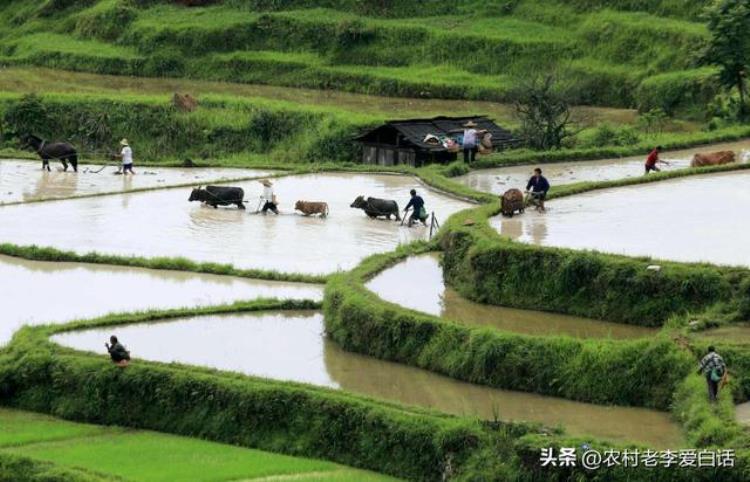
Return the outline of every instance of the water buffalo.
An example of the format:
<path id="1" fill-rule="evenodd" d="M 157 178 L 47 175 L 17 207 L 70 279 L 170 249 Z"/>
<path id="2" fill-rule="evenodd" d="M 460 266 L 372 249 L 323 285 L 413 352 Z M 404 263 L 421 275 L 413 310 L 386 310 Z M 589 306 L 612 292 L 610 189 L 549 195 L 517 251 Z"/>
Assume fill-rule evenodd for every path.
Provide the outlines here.
<path id="1" fill-rule="evenodd" d="M 321 217 L 326 217 L 329 211 L 328 208 L 328 204 L 325 202 L 314 202 L 304 201 L 298 200 L 295 205 L 295 210 L 302 212 L 305 216 L 309 216 L 315 214 L 320 214 Z"/>
<path id="2" fill-rule="evenodd" d="M 33 148 L 36 153 L 40 156 L 43 162 L 43 168 L 50 172 L 49 160 L 59 160 L 63 165 L 65 172 L 68 168 L 68 161 L 72 166 L 74 171 L 77 172 L 78 160 L 77 151 L 71 144 L 62 142 L 48 142 L 34 135 L 27 135 L 22 140 L 24 148 L 29 147 Z"/>
<path id="3" fill-rule="evenodd" d="M 517 210 L 520 214 L 524 212 L 524 197 L 522 192 L 518 189 L 513 188 L 506 191 L 501 197 L 501 210 L 503 215 L 506 216 L 512 217 Z"/>
<path id="4" fill-rule="evenodd" d="M 700 153 L 694 155 L 691 163 L 691 167 L 699 167 L 726 164 L 735 162 L 735 153 L 732 151 L 720 151 L 716 152 L 702 154 Z"/>
<path id="5" fill-rule="evenodd" d="M 216 208 L 220 205 L 223 206 L 234 204 L 240 209 L 246 209 L 243 203 L 244 195 L 244 190 L 238 187 L 220 186 L 206 186 L 206 189 L 199 187 L 192 190 L 188 201 L 199 201 Z"/>
<path id="6" fill-rule="evenodd" d="M 387 200 L 369 197 L 365 199 L 364 196 L 358 196 L 349 207 L 361 209 L 371 218 L 375 218 L 383 216 L 390 220 L 390 216 L 394 215 L 396 221 L 401 221 L 397 202 L 392 200 Z"/>

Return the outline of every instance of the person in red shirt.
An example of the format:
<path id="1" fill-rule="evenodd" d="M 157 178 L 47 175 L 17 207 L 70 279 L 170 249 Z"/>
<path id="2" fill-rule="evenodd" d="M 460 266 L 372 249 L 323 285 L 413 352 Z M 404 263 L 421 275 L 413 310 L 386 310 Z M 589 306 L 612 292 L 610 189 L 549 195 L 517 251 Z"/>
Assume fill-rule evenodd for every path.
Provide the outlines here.
<path id="1" fill-rule="evenodd" d="M 645 174 L 647 174 L 651 171 L 659 172 L 661 170 L 657 167 L 657 163 L 660 163 L 669 165 L 669 163 L 658 158 L 662 148 L 661 146 L 657 146 L 651 151 L 647 157 L 645 165 Z"/>

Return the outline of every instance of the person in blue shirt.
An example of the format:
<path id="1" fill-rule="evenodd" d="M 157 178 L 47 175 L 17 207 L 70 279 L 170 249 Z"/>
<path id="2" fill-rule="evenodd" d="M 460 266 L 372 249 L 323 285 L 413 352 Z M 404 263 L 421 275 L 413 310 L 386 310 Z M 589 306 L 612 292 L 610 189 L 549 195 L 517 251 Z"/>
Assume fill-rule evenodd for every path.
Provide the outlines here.
<path id="1" fill-rule="evenodd" d="M 427 225 L 426 221 L 428 216 L 425 207 L 425 203 L 422 197 L 417 194 L 416 190 L 412 189 L 410 192 L 411 198 L 404 210 L 406 212 L 410 208 L 414 209 L 409 219 L 408 226 L 411 227 L 414 222 L 418 221 L 422 222 L 426 227 Z"/>
<path id="2" fill-rule="evenodd" d="M 526 187 L 527 194 L 529 193 L 531 202 L 535 204 L 538 211 L 544 212 L 545 210 L 544 201 L 548 191 L 550 189 L 550 185 L 548 181 L 542 174 L 542 170 L 539 168 L 534 168 L 534 175 L 529 180 Z"/>

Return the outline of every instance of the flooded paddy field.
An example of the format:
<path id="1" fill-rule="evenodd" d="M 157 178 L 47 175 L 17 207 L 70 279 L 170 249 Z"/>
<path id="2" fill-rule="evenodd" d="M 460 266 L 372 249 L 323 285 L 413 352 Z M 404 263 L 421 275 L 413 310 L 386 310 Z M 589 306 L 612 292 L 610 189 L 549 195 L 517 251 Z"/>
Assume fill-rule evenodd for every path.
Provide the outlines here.
<path id="1" fill-rule="evenodd" d="M 644 151 L 643 155 L 629 157 L 587 161 L 548 163 L 539 165 L 552 186 L 582 182 L 605 181 L 644 176 L 644 163 L 648 153 Z M 454 179 L 477 190 L 499 195 L 511 188 L 524 189 L 536 165 L 522 165 L 499 168 L 475 170 Z M 739 161 L 745 161 L 750 153 L 750 139 L 745 141 L 700 146 L 684 150 L 663 152 L 660 157 L 672 165 L 657 165 L 664 171 L 688 168 L 694 154 L 724 150 L 731 150 L 735 152 Z"/>
<path id="2" fill-rule="evenodd" d="M 574 435 L 590 435 L 609 439 L 638 441 L 654 447 L 678 447 L 682 442 L 680 429 L 667 413 L 639 408 L 601 406 L 527 393 L 495 389 L 459 381 L 420 369 L 347 352 L 325 338 L 322 314 L 309 312 L 274 312 L 195 317 L 157 323 L 139 324 L 65 333 L 54 336 L 54 341 L 72 348 L 104 354 L 103 344 L 113 332 L 127 346 L 134 358 L 165 362 L 177 362 L 233 371 L 250 375 L 336 388 L 372 397 L 432 408 L 450 413 L 492 419 L 537 421 L 550 426 L 561 425 Z"/>
<path id="3" fill-rule="evenodd" d="M 541 311 L 525 310 L 476 303 L 464 298 L 454 290 L 445 285 L 438 252 L 412 257 L 380 273 L 367 283 L 367 287 L 384 300 L 412 309 L 464 324 L 491 327 L 502 330 L 534 335 L 567 335 L 579 338 L 611 338 L 620 339 L 646 337 L 656 333 L 656 329 L 618 323 L 614 323 Z"/>
<path id="4" fill-rule="evenodd" d="M 429 229 L 421 226 L 409 228 L 393 220 L 370 219 L 362 211 L 349 206 L 360 195 L 396 200 L 401 210 L 409 200 L 409 189 L 416 188 L 425 199 L 428 212 L 433 210 L 440 221 L 457 211 L 473 205 L 427 189 L 415 178 L 406 176 L 330 173 L 287 177 L 275 180 L 275 192 L 279 200 L 280 216 L 255 214 L 263 187 L 256 181 L 232 183 L 243 188 L 248 210 L 239 210 L 235 206 L 215 209 L 187 201 L 191 189 L 175 189 L 24 205 L 0 207 L 0 240 L 24 245 L 39 244 L 82 253 L 94 251 L 111 254 L 147 256 L 182 256 L 197 261 L 232 263 L 237 267 L 320 274 L 353 267 L 363 258 L 371 254 L 394 249 L 399 244 L 429 237 Z M 328 218 L 306 217 L 293 211 L 296 200 L 327 201 L 330 212 Z"/>
<path id="5" fill-rule="evenodd" d="M 139 189 L 177 185 L 188 183 L 203 184 L 231 179 L 267 176 L 270 171 L 264 170 L 225 168 L 181 168 L 136 166 L 136 175 L 116 175 L 117 167 L 112 165 L 106 166 L 81 164 L 77 174 L 69 167 L 68 172 L 63 172 L 60 163 L 50 162 L 52 172 L 42 171 L 41 161 L 19 160 L 0 160 L 0 204 L 62 198 L 100 193 L 123 192 Z"/>
<path id="6" fill-rule="evenodd" d="M 750 208 L 750 173 L 742 171 L 682 178 L 655 183 L 600 190 L 547 202 L 548 211 L 542 215 L 529 209 L 524 215 L 508 218 L 497 216 L 491 219 L 491 224 L 501 234 L 520 241 L 541 245 L 580 249 L 588 249 L 633 256 L 650 256 L 656 258 L 687 262 L 706 262 L 725 265 L 750 266 L 750 232 L 743 223 Z"/>
<path id="7" fill-rule="evenodd" d="M 0 347 L 8 342 L 16 330 L 25 324 L 60 323 L 118 312 L 203 306 L 267 297 L 321 300 L 323 287 L 305 284 L 265 281 L 164 270 L 152 270 L 104 265 L 30 261 L 0 255 L 0 278 L 4 281 L 2 285 L 3 315 L 0 321 Z"/>

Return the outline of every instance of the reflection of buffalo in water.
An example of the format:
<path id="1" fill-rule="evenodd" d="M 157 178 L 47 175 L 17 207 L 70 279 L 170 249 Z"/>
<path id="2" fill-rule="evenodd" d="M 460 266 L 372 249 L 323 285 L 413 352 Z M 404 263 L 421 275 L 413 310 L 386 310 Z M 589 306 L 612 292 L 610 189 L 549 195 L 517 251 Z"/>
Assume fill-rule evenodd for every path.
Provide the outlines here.
<path id="1" fill-rule="evenodd" d="M 513 188 L 506 191 L 501 197 L 501 210 L 503 215 L 506 216 L 512 217 L 517 210 L 520 214 L 524 212 L 524 197 L 522 192 L 518 189 Z"/>
<path id="2" fill-rule="evenodd" d="M 328 204 L 325 202 L 314 202 L 304 201 L 298 200 L 295 205 L 295 210 L 302 212 L 305 216 L 309 216 L 315 214 L 320 214 L 321 217 L 326 217 L 329 211 L 328 208 Z"/>
<path id="3" fill-rule="evenodd" d="M 192 190 L 188 201 L 199 201 L 216 208 L 220 205 L 223 206 L 234 204 L 240 209 L 245 209 L 245 205 L 243 204 L 244 190 L 238 187 L 218 186 L 208 186 L 204 189 L 199 187 Z"/>
<path id="4" fill-rule="evenodd" d="M 31 147 L 41 158 L 43 162 L 43 169 L 50 171 L 49 160 L 59 160 L 63 165 L 65 172 L 68 168 L 68 161 L 72 166 L 74 171 L 77 172 L 78 160 L 77 151 L 71 144 L 62 142 L 48 142 L 34 135 L 27 135 L 22 140 L 24 147 Z"/>
<path id="5" fill-rule="evenodd" d="M 735 162 L 735 153 L 732 151 L 717 151 L 719 152 L 707 153 L 699 153 L 694 155 L 691 163 L 691 167 L 698 167 L 718 165 L 726 164 Z"/>
<path id="6" fill-rule="evenodd" d="M 387 200 L 369 197 L 365 199 L 364 196 L 358 196 L 349 207 L 361 209 L 371 218 L 375 218 L 383 216 L 390 220 L 390 216 L 394 215 L 396 220 L 400 221 L 399 209 L 396 201 L 391 200 Z"/>

